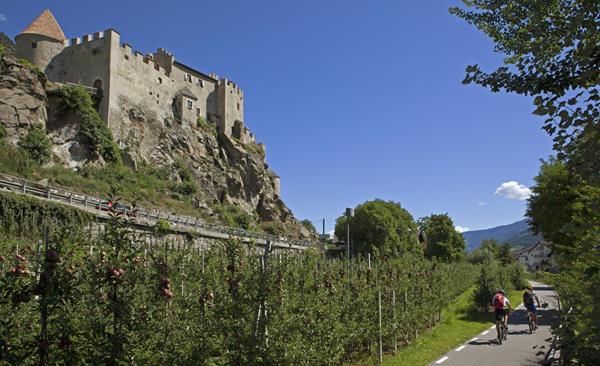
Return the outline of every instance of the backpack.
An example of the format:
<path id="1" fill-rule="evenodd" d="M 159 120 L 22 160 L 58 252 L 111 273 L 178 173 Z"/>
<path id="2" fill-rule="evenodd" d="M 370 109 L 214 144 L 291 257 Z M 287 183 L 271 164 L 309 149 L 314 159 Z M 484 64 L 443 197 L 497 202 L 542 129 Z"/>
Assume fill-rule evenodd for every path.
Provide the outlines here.
<path id="1" fill-rule="evenodd" d="M 500 294 L 495 294 L 492 304 L 495 309 L 503 309 L 504 307 L 504 295 Z"/>
<path id="2" fill-rule="evenodd" d="M 523 302 L 526 304 L 532 304 L 534 303 L 533 294 L 528 291 L 525 291 L 523 295 Z"/>

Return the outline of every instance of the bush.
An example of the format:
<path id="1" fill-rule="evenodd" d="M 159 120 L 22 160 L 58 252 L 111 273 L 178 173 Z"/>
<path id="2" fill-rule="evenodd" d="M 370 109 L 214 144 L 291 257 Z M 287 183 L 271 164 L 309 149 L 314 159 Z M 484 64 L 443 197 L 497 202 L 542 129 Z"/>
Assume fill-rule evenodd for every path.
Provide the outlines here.
<path id="1" fill-rule="evenodd" d="M 3 139 L 7 136 L 7 132 L 5 127 L 1 122 L 0 125 L 0 140 Z"/>
<path id="2" fill-rule="evenodd" d="M 197 127 L 203 131 L 211 134 L 216 137 L 218 134 L 217 128 L 215 124 L 213 123 L 209 123 L 202 117 L 198 117 L 197 120 Z"/>
<path id="3" fill-rule="evenodd" d="M 52 155 L 52 143 L 48 138 L 42 126 L 34 126 L 24 138 L 19 141 L 19 145 L 27 154 L 31 159 L 40 164 L 43 164 L 49 161 Z"/>
<path id="4" fill-rule="evenodd" d="M 112 133 L 94 107 L 94 103 L 90 95 L 84 88 L 77 86 L 64 86 L 59 88 L 53 89 L 48 91 L 49 100 L 56 106 L 58 112 L 63 115 L 72 113 L 81 118 L 81 128 L 79 133 L 90 141 L 93 150 L 101 156 L 108 162 L 120 164 L 122 160 L 119 149 L 113 139 Z"/>
<path id="5" fill-rule="evenodd" d="M 253 216 L 244 211 L 240 208 L 234 205 L 224 204 L 219 204 L 214 207 L 214 211 L 218 214 L 222 222 L 226 225 L 232 227 L 246 229 L 251 229 L 255 221 Z"/>
<path id="6" fill-rule="evenodd" d="M 169 232 L 171 228 L 170 222 L 164 219 L 160 219 L 155 223 L 154 228 L 155 233 L 160 234 L 158 235 L 163 235 Z"/>
<path id="7" fill-rule="evenodd" d="M 32 168 L 37 165 L 34 161 L 30 159 L 26 152 L 2 141 L 0 141 L 0 171 L 9 174 L 18 174 L 24 176 L 28 176 L 32 173 Z"/>
<path id="8" fill-rule="evenodd" d="M 286 231 L 285 227 L 282 223 L 274 222 L 263 222 L 259 224 L 259 230 L 268 234 L 279 236 L 285 235 Z"/>
<path id="9" fill-rule="evenodd" d="M 506 291 L 513 289 L 523 289 L 527 283 L 525 277 L 525 272 L 520 264 L 516 263 L 511 265 L 504 265 L 497 261 L 493 261 L 482 264 L 480 274 L 476 281 L 477 286 L 474 295 L 474 300 L 476 305 L 483 310 L 487 311 L 488 307 L 491 303 L 493 296 L 500 287 Z"/>

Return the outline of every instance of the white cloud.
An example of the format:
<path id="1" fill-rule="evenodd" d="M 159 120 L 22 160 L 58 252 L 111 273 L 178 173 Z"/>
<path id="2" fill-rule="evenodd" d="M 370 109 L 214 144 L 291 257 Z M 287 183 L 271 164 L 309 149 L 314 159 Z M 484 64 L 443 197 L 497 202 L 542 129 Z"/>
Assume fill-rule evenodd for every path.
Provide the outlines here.
<path id="1" fill-rule="evenodd" d="M 7 19 L 7 17 L 3 14 L 0 13 L 0 23 L 3 22 L 5 22 Z"/>
<path id="2" fill-rule="evenodd" d="M 530 189 L 524 185 L 521 184 L 515 181 L 509 181 L 501 184 L 496 190 L 494 194 L 500 196 L 502 196 L 508 199 L 522 200 L 526 200 L 530 197 L 532 193 Z"/>
<path id="3" fill-rule="evenodd" d="M 459 225 L 457 225 L 456 227 L 455 225 L 455 230 L 460 233 L 462 233 L 466 231 L 467 231 L 471 230 L 467 227 L 463 227 Z"/>
<path id="4" fill-rule="evenodd" d="M 479 201 L 476 203 L 480 206 L 486 206 L 487 204 L 488 203 L 483 201 Z"/>

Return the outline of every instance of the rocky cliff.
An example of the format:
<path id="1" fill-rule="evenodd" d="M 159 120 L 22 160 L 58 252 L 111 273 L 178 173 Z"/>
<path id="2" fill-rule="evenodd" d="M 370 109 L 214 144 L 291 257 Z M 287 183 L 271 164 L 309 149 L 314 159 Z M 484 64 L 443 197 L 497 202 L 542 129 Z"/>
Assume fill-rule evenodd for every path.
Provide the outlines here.
<path id="1" fill-rule="evenodd" d="M 173 110 L 156 111 L 133 103 L 125 97 L 119 101 L 120 112 L 116 123 L 111 122 L 110 130 L 120 150 L 123 163 L 135 170 L 141 164 L 167 168 L 183 163 L 194 176 L 190 178 L 198 188 L 193 195 L 196 208 L 206 214 L 216 216 L 211 208 L 220 205 L 234 206 L 253 216 L 260 223 L 270 222 L 294 235 L 306 237 L 311 235 L 293 216 L 280 197 L 278 190 L 278 178 L 269 168 L 265 161 L 265 150 L 262 144 L 244 144 L 223 134 L 218 134 L 213 126 L 201 120 L 197 126 L 185 126 L 179 122 Z M 36 125 L 43 126 L 52 143 L 53 162 L 75 170 L 88 164 L 101 165 L 106 164 L 101 154 L 95 153 L 82 131 L 82 114 L 72 110 L 68 111 L 53 98 L 48 98 L 48 85 L 44 74 L 25 62 L 15 57 L 6 49 L 0 60 L 0 121 L 5 127 L 7 141 L 15 145 Z M 171 179 L 180 181 L 189 178 L 172 172 Z"/>
<path id="2" fill-rule="evenodd" d="M 4 125 L 7 140 L 16 145 L 18 141 L 28 133 L 31 128 L 37 125 L 45 125 L 47 118 L 46 106 L 47 100 L 45 88 L 46 82 L 45 75 L 26 63 L 15 58 L 6 48 L 0 58 L 0 121 Z"/>

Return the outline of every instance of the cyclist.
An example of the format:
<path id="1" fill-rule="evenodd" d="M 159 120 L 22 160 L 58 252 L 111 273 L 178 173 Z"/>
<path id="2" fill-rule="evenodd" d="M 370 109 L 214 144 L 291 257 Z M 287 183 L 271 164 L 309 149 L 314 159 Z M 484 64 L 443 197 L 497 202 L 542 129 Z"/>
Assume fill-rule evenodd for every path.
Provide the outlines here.
<path id="1" fill-rule="evenodd" d="M 503 326 L 508 332 L 507 324 L 508 318 L 508 314 L 511 307 L 510 302 L 503 289 L 499 289 L 495 295 L 492 302 L 492 306 L 494 307 L 496 323 L 498 338 L 501 343 L 501 332 L 500 327 Z"/>
<path id="2" fill-rule="evenodd" d="M 527 310 L 531 315 L 532 323 L 533 321 L 534 330 L 538 329 L 537 320 L 537 316 L 536 307 L 534 301 L 536 302 L 538 307 L 541 307 L 539 299 L 535 293 L 533 292 L 533 288 L 531 284 L 528 284 L 523 294 L 523 302 Z"/>

